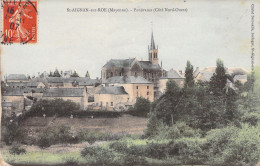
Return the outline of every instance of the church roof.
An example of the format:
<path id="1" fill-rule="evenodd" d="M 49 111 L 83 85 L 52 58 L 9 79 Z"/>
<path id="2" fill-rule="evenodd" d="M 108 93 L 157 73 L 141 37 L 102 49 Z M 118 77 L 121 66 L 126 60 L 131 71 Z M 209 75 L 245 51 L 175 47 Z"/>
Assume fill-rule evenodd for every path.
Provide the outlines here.
<path id="1" fill-rule="evenodd" d="M 116 77 L 111 77 L 106 80 L 105 79 L 105 83 L 110 84 L 116 83 L 123 84 L 151 84 L 151 82 L 150 82 L 144 78 L 140 76 L 114 76 Z"/>
<path id="2" fill-rule="evenodd" d="M 139 65 L 140 63 L 141 68 L 145 69 L 156 70 L 161 70 L 161 68 L 159 64 L 153 64 L 149 61 L 138 61 Z"/>
<path id="3" fill-rule="evenodd" d="M 99 94 L 110 94 L 119 95 L 128 94 L 125 90 L 123 86 L 111 86 L 109 87 L 103 87 L 96 93 Z"/>
<path id="4" fill-rule="evenodd" d="M 132 63 L 135 59 L 135 58 L 130 59 L 130 58 L 128 59 L 112 59 L 107 62 L 103 67 L 115 67 L 119 68 L 130 67 Z"/>
<path id="5" fill-rule="evenodd" d="M 83 97 L 84 95 L 84 89 L 82 88 L 50 88 L 52 89 L 47 89 L 47 90 L 43 92 L 43 97 Z"/>
<path id="6" fill-rule="evenodd" d="M 23 74 L 10 74 L 7 76 L 7 80 L 27 80 L 27 77 Z"/>

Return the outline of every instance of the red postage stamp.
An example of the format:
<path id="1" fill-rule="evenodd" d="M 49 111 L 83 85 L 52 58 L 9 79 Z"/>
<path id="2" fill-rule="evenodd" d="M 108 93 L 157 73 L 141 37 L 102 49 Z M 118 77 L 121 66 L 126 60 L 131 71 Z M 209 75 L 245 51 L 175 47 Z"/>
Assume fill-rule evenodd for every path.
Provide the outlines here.
<path id="1" fill-rule="evenodd" d="M 32 43 L 37 43 L 37 1 L 32 1 L 28 0 L 24 1 L 18 0 L 14 1 L 16 0 L 9 1 L 5 0 L 2 2 L 3 12 L 3 21 L 2 42 L 0 43 L 4 44 L 21 43 L 21 44 Z"/>

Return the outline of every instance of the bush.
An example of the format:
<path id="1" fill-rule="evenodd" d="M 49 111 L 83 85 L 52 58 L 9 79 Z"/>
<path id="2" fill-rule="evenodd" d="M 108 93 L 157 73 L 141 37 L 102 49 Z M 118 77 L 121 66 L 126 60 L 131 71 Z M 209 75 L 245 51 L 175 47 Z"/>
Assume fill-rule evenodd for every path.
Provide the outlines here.
<path id="1" fill-rule="evenodd" d="M 112 151 L 108 150 L 98 146 L 90 146 L 92 147 L 87 147 L 82 150 L 81 152 L 81 156 L 87 159 L 91 164 L 100 165 L 108 165 L 112 163 L 115 157 L 115 156 Z"/>
<path id="2" fill-rule="evenodd" d="M 70 127 L 62 126 L 58 126 L 60 127 L 48 127 L 44 129 L 39 133 L 37 145 L 42 148 L 46 148 L 54 144 L 61 143 L 67 143 L 75 141 L 76 144 L 78 142 L 76 142 L 78 138 L 73 138 L 71 133 L 70 132 Z"/>
<path id="3" fill-rule="evenodd" d="M 198 130 L 195 130 L 190 127 L 183 122 L 178 122 L 171 126 L 167 126 L 163 124 L 161 124 L 156 128 L 157 132 L 154 136 L 155 139 L 160 139 L 158 140 L 165 139 L 175 139 L 183 137 L 192 137 L 196 136 L 199 137 L 200 135 L 200 134 Z"/>
<path id="4" fill-rule="evenodd" d="M 222 129 L 210 131 L 206 138 L 209 145 L 211 145 L 209 149 L 209 160 L 216 164 L 242 165 L 249 164 L 255 164 L 259 161 L 260 153 L 260 144 L 259 127 L 250 126 L 247 124 L 242 124 L 242 129 L 237 128 L 233 127 L 229 127 Z"/>
<path id="5" fill-rule="evenodd" d="M 21 145 L 14 145 L 9 149 L 9 153 L 15 155 L 25 154 L 26 152 L 27 151 L 23 148 L 19 146 Z"/>
<path id="6" fill-rule="evenodd" d="M 42 117 L 44 113 L 47 116 L 52 116 L 56 115 L 61 116 L 69 116 L 74 112 L 76 112 L 80 110 L 80 108 L 79 104 L 76 103 L 69 100 L 66 101 L 62 99 L 56 99 L 52 100 L 39 100 L 38 102 L 34 103 L 29 112 L 25 113 L 23 117 L 24 118 L 29 117 L 38 116 Z"/>
<path id="7" fill-rule="evenodd" d="M 63 159 L 65 160 L 65 164 L 71 166 L 75 166 L 79 165 L 79 163 L 78 159 L 72 158 L 74 157 L 71 157 Z"/>
<path id="8" fill-rule="evenodd" d="M 11 145 L 13 142 L 20 143 L 24 140 L 25 135 L 24 132 L 19 125 L 18 122 L 17 122 L 13 120 L 9 120 L 11 121 L 7 121 L 5 125 L 2 129 L 3 140 L 7 145 Z"/>
<path id="9" fill-rule="evenodd" d="M 182 161 L 182 164 L 192 164 L 190 165 L 197 164 L 204 164 L 207 159 L 206 153 L 205 150 L 205 139 L 198 138 L 194 137 L 189 138 L 185 137 L 187 138 L 181 138 L 169 143 L 168 146 L 168 155 L 171 156 L 175 157 L 177 160 Z"/>
<path id="10" fill-rule="evenodd" d="M 109 145 L 109 149 L 110 148 L 116 151 L 116 152 L 123 153 L 125 152 L 127 148 L 127 144 L 124 142 L 120 142 L 116 141 L 118 142 L 114 142 Z"/>
<path id="11" fill-rule="evenodd" d="M 147 162 L 144 157 L 137 156 L 131 155 L 125 155 L 121 157 L 121 160 L 123 160 L 122 164 L 125 165 L 131 165 L 129 166 L 138 165 L 146 165 L 147 163 Z"/>
<path id="12" fill-rule="evenodd" d="M 129 108 L 129 110 L 125 113 L 127 113 L 134 116 L 147 117 L 148 114 L 150 110 L 150 106 L 151 104 L 149 100 L 142 97 L 138 97 L 136 100 L 136 102 L 134 106 L 135 107 Z"/>

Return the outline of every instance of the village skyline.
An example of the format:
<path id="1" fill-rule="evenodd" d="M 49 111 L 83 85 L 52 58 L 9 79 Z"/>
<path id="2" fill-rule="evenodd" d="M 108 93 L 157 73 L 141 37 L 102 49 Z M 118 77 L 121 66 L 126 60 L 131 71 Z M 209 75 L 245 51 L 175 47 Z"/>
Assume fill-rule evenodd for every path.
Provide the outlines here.
<path id="1" fill-rule="evenodd" d="M 194 67 L 204 68 L 210 66 L 215 66 L 217 58 L 222 59 L 226 67 L 243 67 L 249 71 L 251 65 L 250 54 L 250 28 L 245 28 L 245 25 L 250 25 L 250 11 L 246 8 L 240 7 L 238 3 L 234 3 L 235 10 L 229 11 L 227 6 L 223 4 L 221 13 L 211 5 L 206 3 L 195 3 L 191 2 L 182 4 L 174 3 L 155 3 L 147 5 L 141 1 L 139 5 L 151 8 L 155 7 L 176 6 L 180 8 L 187 8 L 188 12 L 172 13 L 131 13 L 127 14 L 121 13 L 107 15 L 101 13 L 94 15 L 90 13 L 67 13 L 66 8 L 75 7 L 72 3 L 66 2 L 50 8 L 43 1 L 41 4 L 41 12 L 62 13 L 61 15 L 56 14 L 50 17 L 41 14 L 41 20 L 39 20 L 39 39 L 38 43 L 32 47 L 28 45 L 16 45 L 16 47 L 11 47 L 7 45 L 2 46 L 5 51 L 2 54 L 2 75 L 15 73 L 22 74 L 36 75 L 40 72 L 54 70 L 57 68 L 60 70 L 75 70 L 83 77 L 87 69 L 93 78 L 100 77 L 100 71 L 103 65 L 111 59 L 122 59 L 135 58 L 148 60 L 148 54 L 147 47 L 150 42 L 150 35 L 153 30 L 156 47 L 158 44 L 160 60 L 163 64 L 163 68 L 167 70 L 173 68 L 177 70 L 185 70 L 186 60 L 190 60 Z M 193 10 L 197 8 L 203 4 L 203 11 Z M 136 4 L 129 3 L 128 8 L 136 7 Z M 98 3 L 91 3 L 91 6 L 96 7 L 101 5 Z M 113 4 L 113 7 L 123 7 L 125 5 Z M 67 24 L 62 28 L 56 29 L 52 27 L 59 27 L 64 24 Z M 79 26 L 79 20 L 84 20 Z M 80 6 L 80 2 L 75 5 Z M 222 20 L 221 25 L 218 20 Z M 256 62 L 260 59 L 256 57 Z M 71 23 L 67 25 L 68 20 Z"/>

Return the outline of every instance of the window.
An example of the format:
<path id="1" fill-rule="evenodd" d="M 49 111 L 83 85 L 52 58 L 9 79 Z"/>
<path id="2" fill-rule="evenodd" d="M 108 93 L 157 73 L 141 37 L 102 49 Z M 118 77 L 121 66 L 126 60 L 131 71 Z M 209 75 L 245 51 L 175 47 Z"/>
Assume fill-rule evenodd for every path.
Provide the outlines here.
<path id="1" fill-rule="evenodd" d="M 111 106 L 113 106 L 113 102 L 111 102 Z"/>
<path id="2" fill-rule="evenodd" d="M 149 89 L 149 86 L 147 86 L 147 89 Z"/>
<path id="3" fill-rule="evenodd" d="M 135 76 L 137 76 L 137 72 L 135 72 Z"/>
<path id="4" fill-rule="evenodd" d="M 138 98 L 139 94 L 137 91 L 137 96 Z"/>
<path id="5" fill-rule="evenodd" d="M 147 92 L 147 96 L 149 96 L 149 92 Z"/>
<path id="6" fill-rule="evenodd" d="M 136 89 L 138 89 L 138 86 L 136 86 Z"/>

